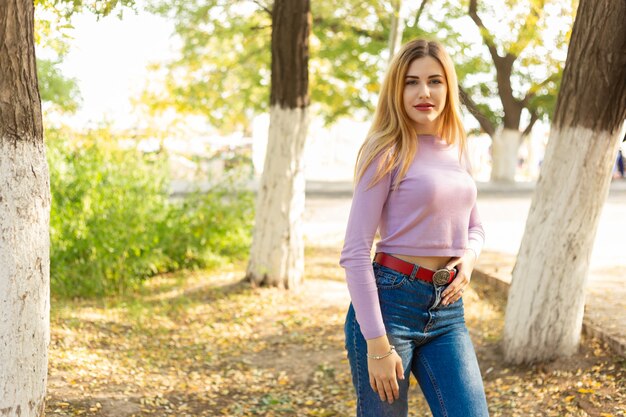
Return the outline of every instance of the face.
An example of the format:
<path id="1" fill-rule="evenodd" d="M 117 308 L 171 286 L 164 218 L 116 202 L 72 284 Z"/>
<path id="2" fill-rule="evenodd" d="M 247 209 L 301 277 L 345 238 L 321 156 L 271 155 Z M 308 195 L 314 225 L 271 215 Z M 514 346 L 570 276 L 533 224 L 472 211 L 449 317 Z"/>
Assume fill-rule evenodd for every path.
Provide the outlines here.
<path id="1" fill-rule="evenodd" d="M 447 94 L 447 87 L 444 70 L 442 66 L 437 60 L 429 56 L 416 59 L 410 65 L 405 79 L 403 95 L 404 108 L 412 122 L 418 134 L 435 134 L 437 130 L 439 118 L 445 106 Z"/>

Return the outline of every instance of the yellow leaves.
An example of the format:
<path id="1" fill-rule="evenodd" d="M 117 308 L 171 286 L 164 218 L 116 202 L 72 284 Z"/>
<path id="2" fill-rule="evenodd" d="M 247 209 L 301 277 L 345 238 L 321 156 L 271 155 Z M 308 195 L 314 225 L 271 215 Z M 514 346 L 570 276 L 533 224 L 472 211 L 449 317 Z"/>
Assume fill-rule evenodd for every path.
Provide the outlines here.
<path id="1" fill-rule="evenodd" d="M 96 402 L 95 406 L 89 408 L 89 411 L 92 412 L 97 412 L 101 410 L 102 406 L 100 402 Z"/>
<path id="2" fill-rule="evenodd" d="M 53 315 L 48 406 L 47 414 L 54 417 L 68 417 L 74 415 L 188 417 L 337 417 L 354 415 L 356 401 L 344 345 L 342 326 L 347 305 L 341 297 L 333 298 L 336 288 L 327 282 L 311 279 L 302 294 L 269 288 L 250 289 L 237 283 L 242 271 L 214 276 L 199 272 L 189 278 L 167 286 L 168 298 L 164 300 L 147 293 L 132 302 L 107 301 L 98 306 L 76 303 Z M 616 411 L 626 400 L 620 392 L 619 383 L 624 379 L 623 366 L 604 351 L 601 361 L 596 358 L 591 347 L 588 357 L 579 356 L 553 364 L 527 368 L 507 367 L 499 355 L 498 342 L 490 338 L 493 328 L 501 328 L 503 310 L 490 297 L 478 292 L 479 282 L 471 284 L 478 294 L 466 309 L 481 365 L 488 371 L 483 374 L 491 415 L 495 417 L 524 416 L 571 416 L 594 415 L 613 417 L 622 415 Z M 416 380 L 410 376 L 409 410 L 427 410 Z M 330 264 L 336 250 L 315 254 L 320 265 Z M 115 413 L 125 406 L 134 411 Z"/>
<path id="3" fill-rule="evenodd" d="M 285 372 L 281 372 L 279 376 L 277 381 L 279 385 L 285 385 L 289 383 L 289 377 Z"/>
<path id="4" fill-rule="evenodd" d="M 577 392 L 584 394 L 592 394 L 596 392 L 592 389 L 586 389 L 582 388 L 577 390 L 579 391 Z"/>
<path id="5" fill-rule="evenodd" d="M 334 411 L 323 408 L 319 408 L 314 410 L 310 410 L 307 414 L 308 416 L 317 417 L 326 417 L 335 416 L 336 414 Z"/>

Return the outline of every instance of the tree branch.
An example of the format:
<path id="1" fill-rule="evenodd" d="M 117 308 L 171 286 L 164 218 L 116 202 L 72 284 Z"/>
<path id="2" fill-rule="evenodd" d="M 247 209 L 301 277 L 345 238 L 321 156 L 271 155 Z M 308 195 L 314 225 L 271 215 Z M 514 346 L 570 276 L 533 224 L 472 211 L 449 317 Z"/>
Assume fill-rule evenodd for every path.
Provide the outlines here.
<path id="1" fill-rule="evenodd" d="M 340 22 L 328 20 L 320 17 L 313 17 L 313 25 L 316 27 L 326 27 L 332 31 L 336 33 L 342 31 L 342 23 Z M 349 28 L 353 33 L 358 35 L 367 37 L 374 41 L 382 42 L 386 42 L 389 40 L 380 33 L 374 32 L 370 32 L 359 27 L 349 26 Z"/>
<path id="2" fill-rule="evenodd" d="M 479 29 L 481 36 L 483 40 L 487 46 L 494 61 L 494 63 L 498 63 L 503 58 L 498 55 L 497 50 L 490 36 L 486 35 L 491 33 L 489 32 L 480 18 L 477 13 L 477 0 L 470 0 L 468 13 Z"/>
<path id="3" fill-rule="evenodd" d="M 495 134 L 495 128 L 491 121 L 479 110 L 476 104 L 462 87 L 459 84 L 459 94 L 462 102 L 479 123 L 481 127 L 489 136 L 493 137 Z"/>
<path id="4" fill-rule="evenodd" d="M 525 108 L 531 99 L 536 95 L 538 90 L 550 82 L 558 80 L 558 73 L 553 73 L 545 79 L 539 83 L 531 86 L 525 96 L 521 101 L 521 103 Z"/>
<path id="5" fill-rule="evenodd" d="M 413 28 L 417 28 L 418 23 L 421 16 L 425 7 L 429 0 L 422 0 L 422 1 L 418 10 L 415 16 L 415 18 L 412 26 Z"/>
<path id="6" fill-rule="evenodd" d="M 271 29 L 272 26 L 270 25 L 260 26 L 262 25 L 256 25 L 258 26 L 254 26 L 250 27 L 250 30 L 256 31 L 259 30 Z"/>
<path id="7" fill-rule="evenodd" d="M 272 10 L 271 10 L 266 6 L 263 4 L 258 0 L 252 0 L 253 2 L 254 3 L 258 5 L 261 9 L 268 13 L 271 18 L 272 15 Z"/>
<path id="8" fill-rule="evenodd" d="M 539 118 L 537 112 L 533 111 L 531 111 L 531 119 L 528 125 L 522 134 L 522 138 L 523 138 L 530 134 L 535 123 L 536 123 Z"/>
<path id="9" fill-rule="evenodd" d="M 509 52 L 504 56 L 500 56 L 497 51 L 492 35 L 486 28 L 477 13 L 477 0 L 470 0 L 468 13 L 479 29 L 483 40 L 489 49 L 491 55 L 496 69 L 496 79 L 498 87 L 498 94 L 502 103 L 504 112 L 504 126 L 510 128 L 515 129 L 519 129 L 519 119 L 522 107 L 519 101 L 514 98 L 511 82 L 512 69 L 517 56 Z"/>

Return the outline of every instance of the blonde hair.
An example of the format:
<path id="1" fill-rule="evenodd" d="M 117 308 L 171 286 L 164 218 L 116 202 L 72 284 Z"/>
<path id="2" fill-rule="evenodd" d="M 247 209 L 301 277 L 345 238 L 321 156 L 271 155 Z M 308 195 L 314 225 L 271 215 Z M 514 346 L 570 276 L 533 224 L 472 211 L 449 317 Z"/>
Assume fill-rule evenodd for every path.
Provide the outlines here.
<path id="1" fill-rule="evenodd" d="M 394 189 L 398 186 L 408 169 L 417 151 L 417 133 L 404 107 L 403 95 L 406 75 L 409 67 L 414 60 L 428 56 L 437 60 L 443 68 L 447 86 L 446 102 L 439 119 L 437 135 L 450 145 L 458 143 L 460 160 L 466 145 L 466 137 L 459 111 L 459 96 L 457 76 L 451 59 L 439 42 L 417 39 L 404 44 L 393 58 L 383 81 L 378 102 L 371 127 L 364 142 L 359 150 L 355 170 L 355 183 L 359 181 L 367 168 L 377 156 L 382 155 L 375 175 L 369 186 L 373 185 L 388 173 L 397 168 L 398 172 L 393 185 Z"/>

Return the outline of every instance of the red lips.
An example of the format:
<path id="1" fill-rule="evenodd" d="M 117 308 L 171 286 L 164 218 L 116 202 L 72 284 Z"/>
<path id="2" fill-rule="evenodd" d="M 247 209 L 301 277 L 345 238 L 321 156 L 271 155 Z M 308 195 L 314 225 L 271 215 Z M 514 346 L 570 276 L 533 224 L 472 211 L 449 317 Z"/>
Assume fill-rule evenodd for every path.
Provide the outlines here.
<path id="1" fill-rule="evenodd" d="M 429 108 L 434 107 L 434 104 L 428 103 L 420 103 L 413 107 L 420 108 Z"/>

